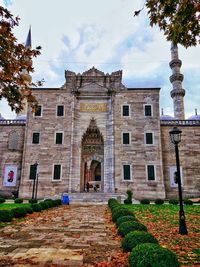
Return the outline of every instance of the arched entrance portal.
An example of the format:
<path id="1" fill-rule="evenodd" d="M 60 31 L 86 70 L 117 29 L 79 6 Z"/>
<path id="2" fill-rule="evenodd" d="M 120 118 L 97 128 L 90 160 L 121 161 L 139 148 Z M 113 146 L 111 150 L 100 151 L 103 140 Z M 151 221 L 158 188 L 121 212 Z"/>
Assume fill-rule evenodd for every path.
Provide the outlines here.
<path id="1" fill-rule="evenodd" d="M 96 124 L 96 122 L 94 118 L 92 118 L 89 126 L 84 134 L 82 138 L 82 144 L 81 167 L 81 179 L 80 183 L 81 189 L 82 192 L 86 191 L 93 192 L 102 192 L 103 190 L 103 185 L 104 179 L 103 175 L 104 171 L 103 165 L 104 159 L 104 144 L 103 137 L 98 128 Z"/>

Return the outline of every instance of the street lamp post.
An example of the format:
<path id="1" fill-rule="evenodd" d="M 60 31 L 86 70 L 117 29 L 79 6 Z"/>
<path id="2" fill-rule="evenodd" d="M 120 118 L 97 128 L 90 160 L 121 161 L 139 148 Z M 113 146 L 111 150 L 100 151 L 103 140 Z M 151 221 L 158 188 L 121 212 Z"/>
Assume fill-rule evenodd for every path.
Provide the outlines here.
<path id="1" fill-rule="evenodd" d="M 36 175 L 34 176 L 33 183 L 32 195 L 32 199 L 36 199 L 37 197 L 37 191 L 38 177 L 38 171 L 37 170 L 38 164 L 36 161 L 35 165 L 34 163 Z"/>
<path id="2" fill-rule="evenodd" d="M 38 170 L 37 168 L 36 177 L 36 185 L 35 196 L 35 200 L 37 200 L 38 184 L 38 177 L 39 173 L 38 175 Z"/>
<path id="3" fill-rule="evenodd" d="M 178 144 L 181 142 L 181 135 L 182 131 L 176 127 L 174 127 L 169 133 L 171 141 L 174 144 L 175 148 L 176 161 L 177 173 L 177 178 L 179 197 L 180 208 L 179 211 L 179 233 L 183 235 L 186 234 L 188 234 L 185 220 L 185 216 L 183 206 L 182 192 L 181 181 L 180 169 L 179 154 Z"/>

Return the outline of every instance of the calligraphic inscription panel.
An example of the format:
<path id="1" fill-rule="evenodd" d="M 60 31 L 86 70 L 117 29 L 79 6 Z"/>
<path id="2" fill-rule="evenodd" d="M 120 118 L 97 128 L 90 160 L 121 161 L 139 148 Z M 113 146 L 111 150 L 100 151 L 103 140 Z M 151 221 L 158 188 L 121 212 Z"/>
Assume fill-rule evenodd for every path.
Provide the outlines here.
<path id="1" fill-rule="evenodd" d="M 80 103 L 80 112 L 107 112 L 107 104 L 105 103 Z"/>

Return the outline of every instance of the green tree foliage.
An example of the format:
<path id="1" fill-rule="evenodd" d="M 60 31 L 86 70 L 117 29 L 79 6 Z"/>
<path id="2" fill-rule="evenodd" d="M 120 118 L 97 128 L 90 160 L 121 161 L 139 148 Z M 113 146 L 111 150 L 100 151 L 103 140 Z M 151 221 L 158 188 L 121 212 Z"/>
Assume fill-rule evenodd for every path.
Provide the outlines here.
<path id="1" fill-rule="evenodd" d="M 167 40 L 172 42 L 176 44 L 180 44 L 187 48 L 187 47 L 199 45 L 200 41 L 200 4 L 199 0 L 146 0 L 145 4 L 147 8 L 151 26 L 158 25 L 160 29 L 164 32 Z M 143 8 L 141 10 L 135 11 L 135 16 L 139 15 L 140 12 Z"/>
<path id="2" fill-rule="evenodd" d="M 41 81 L 34 85 L 31 81 L 29 74 L 30 73 L 34 72 L 31 58 L 39 56 L 41 47 L 37 47 L 36 49 L 31 49 L 30 47 L 26 47 L 22 44 L 17 43 L 17 40 L 12 31 L 14 27 L 19 26 L 19 19 L 17 16 L 16 18 L 4 7 L 0 6 L 0 99 L 5 98 L 8 102 L 12 110 L 16 111 L 17 113 L 22 110 L 24 105 L 25 101 L 29 102 L 33 110 L 37 106 L 37 102 L 31 91 L 30 86 L 41 85 Z"/>

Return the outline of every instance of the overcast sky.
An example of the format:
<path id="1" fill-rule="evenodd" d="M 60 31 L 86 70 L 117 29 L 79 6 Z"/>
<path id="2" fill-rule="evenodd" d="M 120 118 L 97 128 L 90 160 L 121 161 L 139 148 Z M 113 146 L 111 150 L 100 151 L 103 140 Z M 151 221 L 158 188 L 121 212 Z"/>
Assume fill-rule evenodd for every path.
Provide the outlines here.
<path id="1" fill-rule="evenodd" d="M 146 10 L 144 10 L 139 17 L 133 17 L 134 11 L 140 9 L 145 1 L 141 0 L 56 0 L 0 0 L 0 4 L 7 8 L 16 16 L 20 17 L 20 24 L 14 31 L 19 43 L 25 42 L 30 24 L 32 31 L 32 48 L 42 45 L 42 55 L 34 60 L 35 73 L 33 75 L 33 81 L 44 78 L 45 82 L 44 87 L 61 87 L 64 83 L 64 71 L 69 70 L 82 73 L 94 66 L 105 73 L 119 70 L 123 70 L 123 84 L 128 87 L 161 87 L 160 96 L 160 108 L 164 108 L 164 113 L 173 115 L 173 105 L 170 93 L 172 86 L 168 79 L 172 72 L 168 65 L 171 59 L 170 50 L 170 43 L 166 41 L 162 33 L 156 27 L 150 28 Z M 186 118 L 194 113 L 194 109 L 197 108 L 200 114 L 200 46 L 186 49 L 179 47 L 179 56 L 183 64 L 180 72 L 184 75 L 183 88 L 187 91 L 184 99 Z M 15 114 L 11 112 L 5 101 L 0 101 L 0 113 L 6 118 L 14 118 Z"/>

